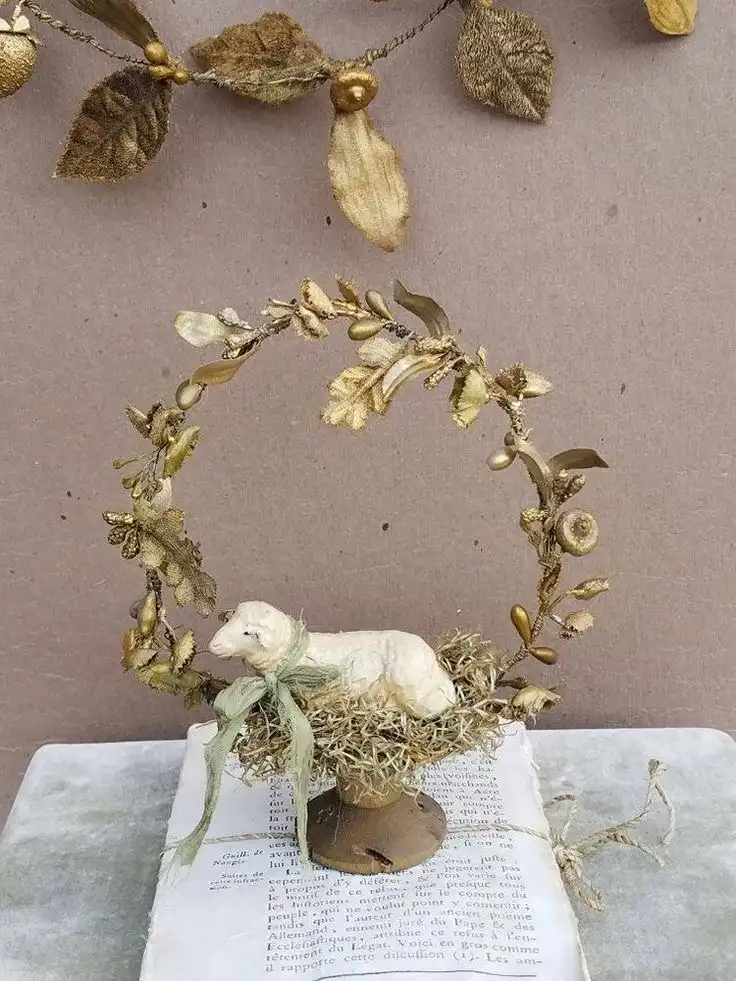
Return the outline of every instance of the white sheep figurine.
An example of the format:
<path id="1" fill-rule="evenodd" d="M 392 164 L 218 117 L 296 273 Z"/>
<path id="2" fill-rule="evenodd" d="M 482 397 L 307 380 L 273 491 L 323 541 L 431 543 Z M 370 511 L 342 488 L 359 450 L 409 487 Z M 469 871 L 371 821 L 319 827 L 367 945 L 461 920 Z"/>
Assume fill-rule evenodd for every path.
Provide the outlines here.
<path id="1" fill-rule="evenodd" d="M 456 703 L 456 693 L 451 679 L 439 664 L 432 648 L 418 636 L 404 632 L 388 630 L 336 633 L 305 633 L 299 665 L 338 668 L 340 682 L 345 690 L 372 703 L 408 713 L 418 718 L 432 718 Z M 294 637 L 294 620 L 264 601 L 242 602 L 211 640 L 209 647 L 211 653 L 221 658 L 241 658 L 262 673 L 277 670 Z"/>

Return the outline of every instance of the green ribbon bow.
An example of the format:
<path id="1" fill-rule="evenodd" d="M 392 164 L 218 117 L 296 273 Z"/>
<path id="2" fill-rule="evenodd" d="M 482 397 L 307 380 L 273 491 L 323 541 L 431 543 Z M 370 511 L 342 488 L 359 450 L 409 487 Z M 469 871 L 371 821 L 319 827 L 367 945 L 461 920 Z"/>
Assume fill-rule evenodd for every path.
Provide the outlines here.
<path id="1" fill-rule="evenodd" d="M 203 813 L 197 825 L 176 847 L 174 864 L 192 865 L 208 831 L 218 799 L 227 759 L 253 706 L 267 696 L 275 703 L 281 722 L 291 733 L 288 768 L 293 780 L 297 819 L 297 836 L 302 858 L 308 862 L 309 854 L 306 836 L 308 789 L 312 766 L 314 739 L 310 723 L 293 698 L 292 690 L 302 692 L 317 689 L 336 677 L 335 669 L 295 666 L 306 650 L 307 632 L 302 622 L 292 620 L 292 639 L 276 671 L 253 677 L 242 677 L 220 692 L 213 703 L 218 717 L 218 732 L 204 748 L 206 783 Z"/>

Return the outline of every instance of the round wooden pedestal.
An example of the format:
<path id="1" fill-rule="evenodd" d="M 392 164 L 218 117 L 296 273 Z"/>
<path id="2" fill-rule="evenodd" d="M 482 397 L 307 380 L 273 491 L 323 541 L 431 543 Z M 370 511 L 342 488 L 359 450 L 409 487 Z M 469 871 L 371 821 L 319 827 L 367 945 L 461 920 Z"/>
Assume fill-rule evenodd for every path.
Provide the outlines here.
<path id="1" fill-rule="evenodd" d="M 307 835 L 312 859 L 317 864 L 348 873 L 371 874 L 401 871 L 422 863 L 435 853 L 443 841 L 446 831 L 446 819 L 442 807 L 426 794 L 410 795 L 399 789 L 390 788 L 381 795 L 354 795 L 354 788 L 343 785 L 323 793 L 309 802 L 309 817 Z"/>

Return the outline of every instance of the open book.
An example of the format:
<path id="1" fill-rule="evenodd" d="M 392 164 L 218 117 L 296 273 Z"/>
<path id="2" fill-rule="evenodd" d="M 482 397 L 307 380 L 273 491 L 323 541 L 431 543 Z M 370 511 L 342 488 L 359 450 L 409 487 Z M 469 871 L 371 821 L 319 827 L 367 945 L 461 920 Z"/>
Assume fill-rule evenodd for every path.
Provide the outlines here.
<path id="1" fill-rule="evenodd" d="M 205 843 L 192 868 L 172 872 L 168 851 L 163 860 L 142 970 L 142 981 L 266 981 L 291 978 L 301 981 L 334 981 L 355 976 L 384 981 L 474 981 L 505 978 L 544 981 L 586 981 L 588 976 L 579 943 L 576 922 L 548 842 L 519 830 L 473 831 L 473 823 L 505 823 L 547 832 L 529 740 L 522 726 L 513 724 L 493 758 L 481 750 L 448 760 L 428 770 L 423 787 L 447 812 L 449 835 L 436 855 L 425 864 L 403 872 L 362 877 L 303 865 L 291 835 L 295 815 L 288 780 L 278 779 L 265 784 L 244 785 L 234 762 L 224 779 L 221 796 Z M 214 735 L 214 723 L 189 729 L 186 755 L 168 829 L 168 844 L 184 837 L 200 818 L 204 789 L 203 745 Z M 237 840 L 247 833 L 269 833 L 275 837 Z"/>

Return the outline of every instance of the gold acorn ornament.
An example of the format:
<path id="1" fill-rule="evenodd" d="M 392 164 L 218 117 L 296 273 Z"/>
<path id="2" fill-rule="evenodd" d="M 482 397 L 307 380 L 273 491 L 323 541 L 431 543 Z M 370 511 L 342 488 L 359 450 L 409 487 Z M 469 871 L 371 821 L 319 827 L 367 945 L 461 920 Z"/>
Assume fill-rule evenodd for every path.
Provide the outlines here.
<path id="1" fill-rule="evenodd" d="M 328 168 L 333 194 L 339 206 L 351 223 L 373 243 L 386 251 L 393 251 L 402 244 L 410 213 L 407 187 L 399 157 L 395 149 L 378 131 L 367 111 L 378 90 L 378 81 L 371 72 L 363 68 L 350 68 L 338 72 L 333 78 L 329 93 L 335 110 L 329 145 Z"/>
<path id="2" fill-rule="evenodd" d="M 20 4 L 16 9 L 10 22 L 0 19 L 0 99 L 14 94 L 26 83 L 33 73 L 36 63 L 37 39 L 32 35 L 30 23 L 26 17 L 21 14 Z"/>
<path id="3" fill-rule="evenodd" d="M 577 556 L 584 556 L 593 550 L 597 544 L 599 532 L 597 522 L 594 517 L 587 512 L 578 509 L 562 512 L 557 521 L 555 527 L 556 538 L 561 548 L 570 555 Z"/>

